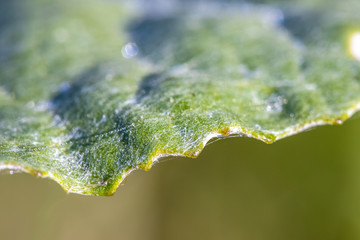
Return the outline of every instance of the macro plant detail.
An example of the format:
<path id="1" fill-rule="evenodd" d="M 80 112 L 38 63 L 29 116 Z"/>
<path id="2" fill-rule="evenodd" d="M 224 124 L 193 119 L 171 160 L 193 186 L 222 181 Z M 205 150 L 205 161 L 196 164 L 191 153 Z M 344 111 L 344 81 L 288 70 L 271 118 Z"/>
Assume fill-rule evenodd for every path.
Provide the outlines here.
<path id="1" fill-rule="evenodd" d="M 336 1 L 264 1 L 260 3 L 215 3 L 208 4 L 185 2 L 181 8 L 167 9 L 155 16 L 151 11 L 142 11 L 139 3 L 92 0 L 78 2 L 37 0 L 28 1 L 9 0 L 0 2 L 0 54 L 0 170 L 11 173 L 22 171 L 54 179 L 68 192 L 93 195 L 111 195 L 130 172 L 136 169 L 148 169 L 163 156 L 197 157 L 208 141 L 216 137 L 243 136 L 255 138 L 270 143 L 319 125 L 342 123 L 360 109 L 360 17 L 358 13 L 360 2 L 356 0 Z"/>

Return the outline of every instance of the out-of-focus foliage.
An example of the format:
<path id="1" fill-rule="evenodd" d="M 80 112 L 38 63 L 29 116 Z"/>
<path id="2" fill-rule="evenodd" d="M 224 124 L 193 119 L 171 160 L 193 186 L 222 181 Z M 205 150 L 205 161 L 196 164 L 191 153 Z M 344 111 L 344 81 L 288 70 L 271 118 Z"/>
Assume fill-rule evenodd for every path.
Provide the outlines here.
<path id="1" fill-rule="evenodd" d="M 67 191 L 85 194 L 102 195 L 113 194 L 120 182 L 134 169 L 149 169 L 158 158 L 166 155 L 197 156 L 207 142 L 214 137 L 234 135 L 249 136 L 269 143 L 317 125 L 341 123 L 360 108 L 360 43 L 358 39 L 360 28 L 360 2 L 351 0 L 343 1 L 265 1 L 253 3 L 236 3 L 230 0 L 227 4 L 192 2 L 168 2 L 183 6 L 177 10 L 151 7 L 152 11 L 139 16 L 140 7 L 131 3 L 94 0 L 77 2 L 36 0 L 22 1 L 7 0 L 0 3 L 0 80 L 0 170 L 23 171 L 52 178 L 61 184 Z"/>

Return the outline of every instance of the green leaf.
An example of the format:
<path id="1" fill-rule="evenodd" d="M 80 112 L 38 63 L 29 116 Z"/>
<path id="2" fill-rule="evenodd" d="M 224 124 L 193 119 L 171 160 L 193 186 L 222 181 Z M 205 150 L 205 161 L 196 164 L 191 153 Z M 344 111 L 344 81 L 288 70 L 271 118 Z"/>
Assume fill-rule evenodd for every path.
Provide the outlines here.
<path id="1" fill-rule="evenodd" d="M 356 0 L 336 1 L 266 1 L 261 4 L 230 3 L 223 5 L 215 3 L 197 4 L 187 2 L 178 12 L 154 7 L 160 13 L 139 15 L 140 7 L 130 3 L 95 0 L 79 1 L 7 0 L 0 3 L 0 168 L 9 172 L 23 171 L 54 179 L 68 192 L 97 195 L 111 195 L 130 172 L 136 169 L 149 169 L 161 157 L 170 155 L 196 157 L 211 138 L 233 135 L 251 137 L 270 143 L 318 125 L 341 123 L 360 109 L 360 16 L 356 9 L 360 9 L 360 2 Z"/>

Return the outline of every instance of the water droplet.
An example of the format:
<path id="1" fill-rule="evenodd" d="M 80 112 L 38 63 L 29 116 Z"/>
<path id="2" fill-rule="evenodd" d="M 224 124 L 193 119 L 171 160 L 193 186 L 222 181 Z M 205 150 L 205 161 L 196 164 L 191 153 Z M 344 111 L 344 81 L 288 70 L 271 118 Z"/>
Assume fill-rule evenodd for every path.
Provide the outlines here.
<path id="1" fill-rule="evenodd" d="M 360 32 L 355 32 L 357 33 L 352 34 L 350 38 L 349 49 L 351 56 L 355 58 L 356 60 L 360 61 Z"/>
<path id="2" fill-rule="evenodd" d="M 136 43 L 131 42 L 127 44 L 122 48 L 122 53 L 123 57 L 129 59 L 127 58 L 132 58 L 136 56 L 138 54 L 139 50 L 139 49 Z"/>
<path id="3" fill-rule="evenodd" d="M 259 124 L 255 124 L 254 126 L 256 130 L 262 130 L 262 128 Z"/>
<path id="4" fill-rule="evenodd" d="M 105 122 L 107 119 L 106 115 L 102 115 L 101 121 L 99 122 Z"/>
<path id="5" fill-rule="evenodd" d="M 16 146 L 15 146 L 13 147 L 12 147 L 11 151 L 15 153 L 19 152 L 22 150 Z"/>
<path id="6" fill-rule="evenodd" d="M 270 113 L 279 113 L 283 111 L 283 105 L 287 103 L 288 101 L 284 97 L 276 95 L 271 95 L 266 101 L 266 111 Z"/>

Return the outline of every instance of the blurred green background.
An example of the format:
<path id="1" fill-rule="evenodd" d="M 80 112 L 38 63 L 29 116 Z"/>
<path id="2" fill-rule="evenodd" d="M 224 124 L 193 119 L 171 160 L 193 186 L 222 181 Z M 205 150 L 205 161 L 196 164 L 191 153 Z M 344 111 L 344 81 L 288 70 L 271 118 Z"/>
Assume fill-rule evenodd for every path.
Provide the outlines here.
<path id="1" fill-rule="evenodd" d="M 46 179 L 39 179 L 26 174 L 0 175 L 1 208 L 0 227 L 1 239 L 129 239 L 249 239 L 253 240 L 306 239 L 360 239 L 360 155 L 359 151 L 360 119 L 358 115 L 341 126 L 326 126 L 285 139 L 270 145 L 249 138 L 231 138 L 215 142 L 207 146 L 198 159 L 177 158 L 164 159 L 149 172 L 137 171 L 130 175 L 124 185 L 119 188 L 113 197 L 94 197 L 66 194 L 57 183 Z"/>

